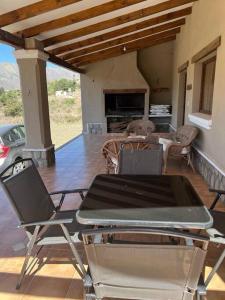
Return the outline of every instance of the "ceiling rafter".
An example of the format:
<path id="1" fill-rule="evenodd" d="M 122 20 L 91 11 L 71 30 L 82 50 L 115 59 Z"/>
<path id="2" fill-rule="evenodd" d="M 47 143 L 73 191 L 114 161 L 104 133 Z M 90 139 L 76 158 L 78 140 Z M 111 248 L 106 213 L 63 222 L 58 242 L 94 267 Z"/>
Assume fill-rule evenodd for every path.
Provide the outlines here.
<path id="1" fill-rule="evenodd" d="M 143 41 L 144 39 L 133 42 L 131 45 L 127 46 L 126 52 L 124 52 L 123 47 L 119 46 L 115 47 L 117 49 L 109 50 L 112 49 L 112 48 L 95 53 L 95 55 L 92 54 L 92 57 L 91 55 L 86 57 L 86 60 L 81 61 L 78 63 L 76 63 L 77 68 L 78 67 L 103 60 L 118 56 L 141 49 L 151 47 L 160 44 L 175 40 L 177 36 L 173 35 L 173 36 L 169 36 L 164 38 L 152 41 L 146 41 L 148 40 Z"/>
<path id="2" fill-rule="evenodd" d="M 33 17 L 62 7 L 82 1 L 83 0 L 43 0 L 17 9 L 6 13 L 1 15 L 0 16 L 0 27 L 2 27 Z"/>
<path id="3" fill-rule="evenodd" d="M 193 8 L 189 7 L 188 8 L 165 14 L 158 17 L 152 18 L 135 24 L 124 27 L 119 29 L 95 36 L 94 37 L 83 40 L 76 42 L 63 46 L 49 50 L 50 53 L 57 55 L 74 50 L 88 46 L 89 46 L 102 42 L 130 33 L 132 33 L 138 30 L 144 29 L 151 26 L 158 25 L 162 23 L 171 21 L 178 18 L 184 17 L 192 13 L 192 9 Z"/>
<path id="4" fill-rule="evenodd" d="M 65 41 L 84 36 L 93 33 L 119 25 L 124 24 L 128 22 L 143 18 L 158 13 L 174 8 L 197 1 L 198 0 L 168 0 L 170 1 L 165 1 L 155 5 L 126 14 L 116 17 L 112 19 L 101 22 L 94 24 L 75 30 L 51 37 L 43 41 L 45 47 L 51 46 Z"/>
<path id="5" fill-rule="evenodd" d="M 16 36 L 2 29 L 0 29 L 0 41 L 1 41 L 10 45 L 14 47 L 21 48 L 25 48 L 25 42 L 23 38 Z"/>
<path id="6" fill-rule="evenodd" d="M 1 41 L 10 45 L 17 48 L 21 49 L 26 49 L 25 42 L 26 41 L 22 38 L 14 35 L 4 30 L 0 29 L 0 41 Z M 74 66 L 71 64 L 52 54 L 45 51 L 45 53 L 49 55 L 49 56 L 48 60 L 51 62 L 56 64 L 60 66 L 79 73 L 85 73 L 85 70 Z"/>
<path id="7" fill-rule="evenodd" d="M 25 37 L 32 37 L 44 32 L 56 29 L 73 24 L 86 20 L 105 14 L 110 12 L 130 6 L 141 2 L 146 1 L 147 0 L 114 0 L 109 2 L 108 2 L 74 13 L 70 15 L 64 16 L 64 17 L 37 25 L 30 28 L 27 28 L 21 31 L 17 32 L 17 34 L 20 34 Z"/>
<path id="8" fill-rule="evenodd" d="M 169 36 L 175 36 L 180 30 L 180 28 L 176 28 L 171 30 L 166 31 L 139 39 L 137 40 L 121 44 L 110 48 L 104 49 L 99 51 L 75 58 L 70 60 L 70 64 L 80 64 L 81 62 L 85 62 L 86 60 L 90 58 L 94 58 L 100 54 L 100 55 L 104 55 L 116 51 L 120 49 L 122 52 L 122 54 L 127 53 L 129 49 L 130 50 L 134 51 L 134 45 L 140 44 L 140 45 L 148 43 L 165 38 Z"/>
<path id="9" fill-rule="evenodd" d="M 112 40 L 108 41 L 104 43 L 98 44 L 94 46 L 84 48 L 80 50 L 68 53 L 61 57 L 64 60 L 70 61 L 72 58 L 81 56 L 94 52 L 107 48 L 108 48 L 122 44 L 136 40 L 140 38 L 146 37 L 161 32 L 168 30 L 175 29 L 174 34 L 178 33 L 178 31 L 176 31 L 176 27 L 178 30 L 181 26 L 185 24 L 185 19 L 181 19 L 176 21 L 165 24 L 155 27 L 146 29 L 146 30 L 141 31 L 122 37 Z"/>
<path id="10" fill-rule="evenodd" d="M 71 64 L 65 61 L 54 55 L 49 53 L 46 51 L 45 51 L 49 56 L 48 62 L 49 61 L 60 66 L 73 71 L 81 74 L 85 74 L 85 70 L 78 67 L 74 66 Z"/>
<path id="11" fill-rule="evenodd" d="M 52 20 L 44 16 L 44 23 L 32 26 L 17 32 L 19 34 L 14 34 L 0 28 L 0 40 L 18 48 L 28 49 L 30 44 L 27 43 L 27 37 L 37 36 L 37 40 L 41 33 L 61 28 L 62 30 L 60 34 L 51 37 L 52 33 L 48 33 L 47 38 L 43 40 L 43 36 L 40 36 L 43 51 L 50 56 L 48 60 L 61 66 L 80 73 L 85 73 L 85 70 L 77 67 L 86 64 L 122 54 L 131 52 L 163 42 L 175 39 L 180 30 L 181 26 L 185 24 L 185 16 L 191 14 L 192 10 L 192 3 L 199 0 L 162 0 L 162 2 L 140 9 L 134 8 L 126 10 L 127 13 L 122 14 L 121 9 L 137 4 L 148 0 L 111 0 L 101 4 L 77 11 L 65 16 Z M 2 27 L 16 23 L 22 20 L 28 19 L 40 14 L 47 13 L 55 9 L 59 9 L 67 5 L 82 1 L 83 0 L 39 0 L 38 2 L 22 7 L 17 10 L 11 11 L 0 16 L 0 24 L 8 24 Z M 107 16 L 104 20 L 94 24 L 94 20 L 83 24 L 91 24 L 71 31 L 67 31 L 67 26 L 94 18 L 101 15 Z M 119 10 L 111 19 L 109 13 Z M 91 37 L 84 37 L 96 32 L 96 35 Z M 27 23 L 32 25 L 32 19 Z M 50 46 L 54 49 L 48 50 Z M 60 46 L 61 43 L 66 45 Z"/>

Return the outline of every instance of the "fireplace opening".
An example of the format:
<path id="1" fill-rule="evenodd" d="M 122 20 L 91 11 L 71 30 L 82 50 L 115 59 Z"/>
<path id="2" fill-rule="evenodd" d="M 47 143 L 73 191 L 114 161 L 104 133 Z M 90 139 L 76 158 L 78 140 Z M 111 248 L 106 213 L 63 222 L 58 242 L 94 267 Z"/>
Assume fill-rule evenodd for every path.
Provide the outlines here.
<path id="1" fill-rule="evenodd" d="M 115 133 L 119 133 L 123 132 L 126 128 L 129 122 L 133 120 L 139 119 L 143 118 L 144 114 L 145 100 L 145 96 L 146 90 L 139 89 L 133 90 L 110 90 L 104 91 L 105 97 L 105 114 L 107 121 L 107 132 Z"/>
<path id="2" fill-rule="evenodd" d="M 125 116 L 127 117 L 135 115 L 142 116 L 144 115 L 144 111 L 145 95 L 144 93 L 107 93 L 109 94 L 105 94 L 105 115 L 108 116 Z"/>

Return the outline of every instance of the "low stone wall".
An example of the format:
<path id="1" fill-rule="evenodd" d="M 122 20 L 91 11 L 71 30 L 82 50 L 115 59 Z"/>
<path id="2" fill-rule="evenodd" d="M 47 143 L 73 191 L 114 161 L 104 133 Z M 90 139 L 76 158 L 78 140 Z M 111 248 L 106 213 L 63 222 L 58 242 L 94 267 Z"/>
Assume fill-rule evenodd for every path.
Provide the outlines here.
<path id="1" fill-rule="evenodd" d="M 24 149 L 23 154 L 23 158 L 32 158 L 36 163 L 37 161 L 38 166 L 42 168 L 43 167 L 49 167 L 55 164 L 55 153 L 54 146 L 51 147 L 47 149 L 39 150 Z"/>
<path id="2" fill-rule="evenodd" d="M 217 169 L 205 158 L 195 149 L 193 149 L 193 161 L 196 169 L 203 177 L 207 183 L 208 183 L 209 187 L 222 190 L 225 190 L 225 176 Z M 225 200 L 225 196 L 224 199 L 222 200 Z"/>

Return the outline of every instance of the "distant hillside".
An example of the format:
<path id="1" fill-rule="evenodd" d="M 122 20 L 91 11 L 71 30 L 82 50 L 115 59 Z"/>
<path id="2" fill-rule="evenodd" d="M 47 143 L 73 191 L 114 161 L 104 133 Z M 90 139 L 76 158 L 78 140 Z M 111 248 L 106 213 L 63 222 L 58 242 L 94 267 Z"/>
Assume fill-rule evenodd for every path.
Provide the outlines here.
<path id="1" fill-rule="evenodd" d="M 5 62 L 1 63 L 0 64 L 0 88 L 2 87 L 6 90 L 11 90 L 20 89 L 20 85 L 18 68 L 17 64 Z M 79 75 L 75 73 L 65 69 L 58 67 L 47 67 L 47 79 L 49 82 L 55 80 L 57 80 L 63 78 L 69 79 L 73 79 L 73 76 L 79 77 Z"/>

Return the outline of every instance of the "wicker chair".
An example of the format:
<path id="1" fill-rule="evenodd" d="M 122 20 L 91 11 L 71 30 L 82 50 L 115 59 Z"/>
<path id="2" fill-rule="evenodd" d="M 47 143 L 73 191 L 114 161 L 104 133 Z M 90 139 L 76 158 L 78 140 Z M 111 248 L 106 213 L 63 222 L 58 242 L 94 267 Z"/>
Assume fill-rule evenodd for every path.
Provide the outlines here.
<path id="1" fill-rule="evenodd" d="M 153 122 L 149 120 L 135 120 L 131 122 L 130 122 L 127 127 L 126 132 L 127 135 L 129 135 L 132 133 L 134 133 L 136 135 L 148 136 L 153 132 L 155 131 L 155 126 Z"/>
<path id="2" fill-rule="evenodd" d="M 106 170 L 107 174 L 111 173 L 112 172 L 116 174 L 118 173 L 119 161 L 119 157 L 121 146 L 121 145 L 125 143 L 125 149 L 129 149 L 140 150 L 149 149 L 153 143 L 157 143 L 158 141 L 158 137 L 154 136 L 150 136 L 145 138 L 125 137 L 111 139 L 107 141 L 103 144 L 101 152 L 105 159 L 106 165 Z"/>
<path id="3" fill-rule="evenodd" d="M 187 159 L 188 165 L 190 165 L 193 171 L 195 172 L 191 157 L 191 147 L 192 143 L 197 136 L 199 131 L 196 127 L 189 125 L 184 125 L 177 130 L 177 132 L 171 133 L 166 136 L 166 139 L 161 137 L 159 140 L 159 143 L 163 144 L 164 150 L 164 172 L 166 172 L 167 168 L 167 163 L 169 158 L 183 158 Z"/>

